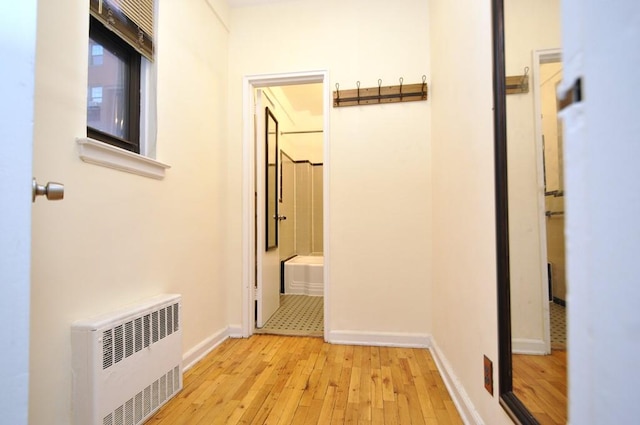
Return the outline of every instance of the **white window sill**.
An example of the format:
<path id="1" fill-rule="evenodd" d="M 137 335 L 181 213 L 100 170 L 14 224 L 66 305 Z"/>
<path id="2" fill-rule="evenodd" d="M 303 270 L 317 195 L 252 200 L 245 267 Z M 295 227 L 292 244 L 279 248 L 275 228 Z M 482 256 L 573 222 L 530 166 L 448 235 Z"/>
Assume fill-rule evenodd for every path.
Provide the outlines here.
<path id="1" fill-rule="evenodd" d="M 77 141 L 79 148 L 79 156 L 82 161 L 126 172 L 160 180 L 165 177 L 165 172 L 170 166 L 155 160 L 93 139 L 85 138 L 78 138 Z"/>

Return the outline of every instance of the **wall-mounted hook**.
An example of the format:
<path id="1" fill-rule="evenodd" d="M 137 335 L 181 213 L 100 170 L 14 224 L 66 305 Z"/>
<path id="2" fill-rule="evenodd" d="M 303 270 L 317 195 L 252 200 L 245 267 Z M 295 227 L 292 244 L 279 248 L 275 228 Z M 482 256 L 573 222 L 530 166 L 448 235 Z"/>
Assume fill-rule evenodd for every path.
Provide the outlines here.
<path id="1" fill-rule="evenodd" d="M 529 71 L 529 67 L 528 66 L 524 68 L 524 74 L 522 78 L 521 85 L 522 87 L 526 87 L 528 85 L 528 81 L 527 79 Z"/>
<path id="2" fill-rule="evenodd" d="M 427 100 L 428 92 L 428 86 L 426 80 L 426 75 L 422 75 L 422 83 L 404 85 L 404 77 L 399 77 L 399 85 L 382 87 L 383 80 L 379 78 L 377 86 L 362 88 L 360 81 L 356 81 L 356 88 L 340 91 L 339 83 L 335 83 L 335 90 L 333 93 L 334 107 L 338 107 L 360 105 L 366 105 Z"/>
<path id="3" fill-rule="evenodd" d="M 524 67 L 524 74 L 518 75 L 508 76 L 505 78 L 506 90 L 506 95 L 517 94 L 523 94 L 529 92 L 529 79 L 528 75 L 529 71 L 529 67 Z"/>

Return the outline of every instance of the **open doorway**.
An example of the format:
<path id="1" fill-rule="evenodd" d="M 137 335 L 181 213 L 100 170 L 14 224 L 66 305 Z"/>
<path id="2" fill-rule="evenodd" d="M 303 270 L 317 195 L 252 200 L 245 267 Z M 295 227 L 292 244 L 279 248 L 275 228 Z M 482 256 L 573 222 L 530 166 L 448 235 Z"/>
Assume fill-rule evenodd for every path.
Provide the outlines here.
<path id="1" fill-rule="evenodd" d="M 252 77 L 245 78 L 244 104 L 245 121 L 243 139 L 245 148 L 244 167 L 244 222 L 243 335 L 248 336 L 254 333 L 271 333 L 322 336 L 326 335 L 327 307 L 326 250 L 324 243 L 328 222 L 326 218 L 328 161 L 328 133 L 327 128 L 330 93 L 327 88 L 326 72 Z"/>

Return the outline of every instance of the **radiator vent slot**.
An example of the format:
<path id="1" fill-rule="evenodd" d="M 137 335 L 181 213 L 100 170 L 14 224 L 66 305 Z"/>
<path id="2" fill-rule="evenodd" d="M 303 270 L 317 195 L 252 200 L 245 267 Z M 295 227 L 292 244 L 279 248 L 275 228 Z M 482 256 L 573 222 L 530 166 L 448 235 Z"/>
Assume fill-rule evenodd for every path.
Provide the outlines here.
<path id="1" fill-rule="evenodd" d="M 145 348 L 162 340 L 173 333 L 175 327 L 177 331 L 178 314 L 179 308 L 178 302 L 143 316 L 137 317 L 125 323 L 103 331 L 103 345 L 102 349 L 103 355 L 103 369 L 106 369 L 120 362 L 141 350 L 143 341 Z M 150 337 L 149 333 L 150 328 L 152 334 Z M 150 321 L 154 326 L 149 326 Z"/>
<path id="2" fill-rule="evenodd" d="M 174 396 L 180 388 L 179 378 L 179 368 L 177 367 L 163 375 L 151 384 L 121 405 L 116 408 L 113 412 L 109 412 L 102 420 L 102 425 L 138 425 L 152 412 L 151 407 L 155 410 L 159 406 Z"/>
<path id="3" fill-rule="evenodd" d="M 181 311 L 181 295 L 169 294 L 156 297 L 109 314 L 76 322 L 72 326 L 73 406 L 74 425 L 141 425 L 165 403 L 177 394 L 182 388 L 182 337 L 180 321 Z"/>

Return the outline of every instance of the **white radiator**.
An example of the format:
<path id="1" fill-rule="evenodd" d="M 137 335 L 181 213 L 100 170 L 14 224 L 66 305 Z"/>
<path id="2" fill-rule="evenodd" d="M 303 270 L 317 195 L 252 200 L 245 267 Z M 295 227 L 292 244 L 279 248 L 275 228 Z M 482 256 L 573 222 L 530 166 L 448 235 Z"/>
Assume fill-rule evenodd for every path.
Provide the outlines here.
<path id="1" fill-rule="evenodd" d="M 75 425 L 135 425 L 143 423 L 182 388 L 182 351 L 181 296 L 172 294 L 159 296 L 111 313 L 73 323 L 72 328 L 73 414 Z"/>

